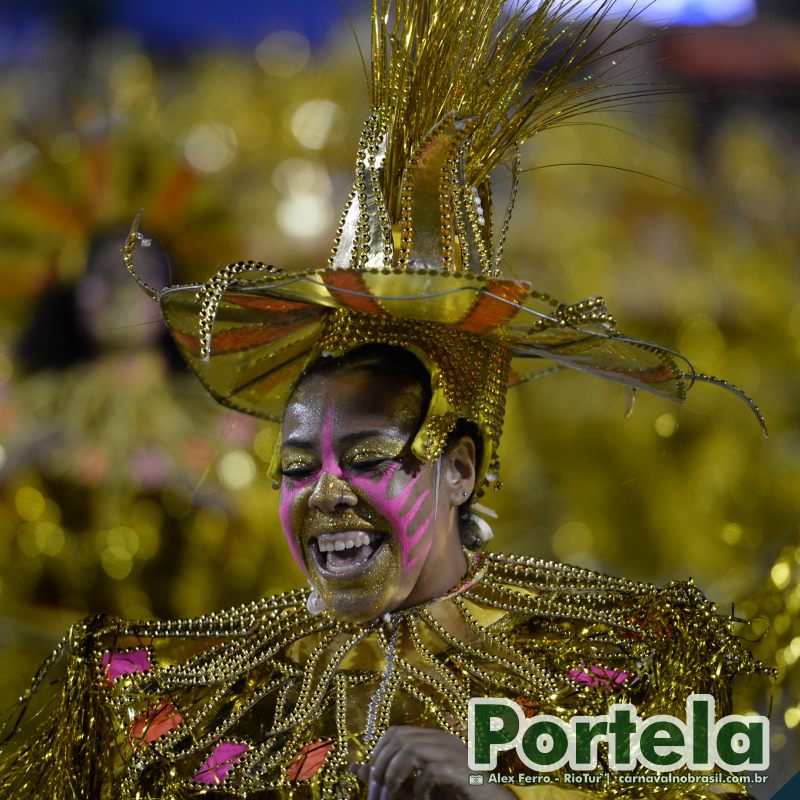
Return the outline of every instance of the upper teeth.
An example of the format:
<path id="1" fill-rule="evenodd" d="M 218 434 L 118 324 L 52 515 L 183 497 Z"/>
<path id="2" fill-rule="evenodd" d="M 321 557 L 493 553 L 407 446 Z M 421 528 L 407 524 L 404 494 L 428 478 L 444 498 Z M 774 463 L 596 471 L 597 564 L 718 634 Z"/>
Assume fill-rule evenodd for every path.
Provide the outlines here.
<path id="1" fill-rule="evenodd" d="M 370 538 L 368 534 L 363 532 L 357 532 L 345 539 L 339 538 L 332 540 L 323 541 L 322 536 L 317 539 L 319 550 L 323 552 L 341 551 L 345 549 L 360 547 L 370 543 Z"/>

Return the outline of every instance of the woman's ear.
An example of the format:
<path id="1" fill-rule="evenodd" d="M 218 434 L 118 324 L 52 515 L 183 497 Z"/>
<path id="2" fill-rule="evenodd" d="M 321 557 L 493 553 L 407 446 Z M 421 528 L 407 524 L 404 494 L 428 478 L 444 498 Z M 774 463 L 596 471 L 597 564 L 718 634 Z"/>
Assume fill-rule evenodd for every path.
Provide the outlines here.
<path id="1" fill-rule="evenodd" d="M 475 444 L 472 438 L 468 436 L 461 436 L 442 456 L 442 487 L 447 493 L 451 506 L 456 507 L 465 503 L 475 488 L 476 472 L 476 451 Z"/>

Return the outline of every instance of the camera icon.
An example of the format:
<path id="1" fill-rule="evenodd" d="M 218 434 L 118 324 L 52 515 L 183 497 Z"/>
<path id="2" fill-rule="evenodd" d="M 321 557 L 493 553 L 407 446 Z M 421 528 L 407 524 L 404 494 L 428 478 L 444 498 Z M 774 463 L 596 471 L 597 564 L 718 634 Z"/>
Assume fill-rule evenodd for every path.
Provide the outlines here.
<path id="1" fill-rule="evenodd" d="M 484 778 L 483 774 L 475 773 L 469 775 L 469 785 L 484 785 Z"/>

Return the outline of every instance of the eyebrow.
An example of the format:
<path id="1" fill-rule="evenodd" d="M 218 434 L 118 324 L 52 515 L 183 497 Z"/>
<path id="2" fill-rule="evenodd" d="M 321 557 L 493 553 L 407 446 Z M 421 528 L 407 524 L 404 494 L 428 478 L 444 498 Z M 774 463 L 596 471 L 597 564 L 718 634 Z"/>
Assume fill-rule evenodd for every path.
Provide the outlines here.
<path id="1" fill-rule="evenodd" d="M 401 439 L 403 435 L 396 431 L 389 433 L 385 430 L 373 429 L 375 430 L 358 431 L 345 435 L 337 439 L 337 445 L 347 447 L 352 443 L 367 438 L 380 436 Z M 308 450 L 313 449 L 314 444 L 307 440 L 297 437 L 291 436 L 282 443 L 282 448 L 287 447 L 291 447 Z"/>

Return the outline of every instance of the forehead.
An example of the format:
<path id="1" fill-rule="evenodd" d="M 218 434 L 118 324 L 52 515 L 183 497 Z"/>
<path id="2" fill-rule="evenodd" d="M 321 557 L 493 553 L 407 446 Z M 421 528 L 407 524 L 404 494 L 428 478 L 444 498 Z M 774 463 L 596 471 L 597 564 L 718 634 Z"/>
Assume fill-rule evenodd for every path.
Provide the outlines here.
<path id="1" fill-rule="evenodd" d="M 293 393 L 285 413 L 282 438 L 284 442 L 291 437 L 313 442 L 318 441 L 322 429 L 328 419 L 333 419 L 334 435 L 351 435 L 362 430 L 385 430 L 410 436 L 415 433 L 421 421 L 423 389 L 413 380 L 384 376 L 375 370 L 353 367 L 314 375 L 303 381 Z"/>

